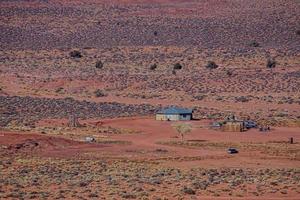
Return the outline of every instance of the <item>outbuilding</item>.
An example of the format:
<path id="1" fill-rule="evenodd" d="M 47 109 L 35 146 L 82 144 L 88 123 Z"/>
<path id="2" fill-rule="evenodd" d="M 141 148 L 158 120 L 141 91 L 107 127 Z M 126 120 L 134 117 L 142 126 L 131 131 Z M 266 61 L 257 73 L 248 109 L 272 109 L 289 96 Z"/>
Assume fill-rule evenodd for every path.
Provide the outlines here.
<path id="1" fill-rule="evenodd" d="M 226 132 L 241 132 L 245 131 L 245 129 L 244 122 L 242 121 L 237 120 L 235 121 L 228 121 L 224 122 L 223 127 L 222 125 L 222 130 Z"/>
<path id="2" fill-rule="evenodd" d="M 228 132 L 241 132 L 245 131 L 245 126 L 244 121 L 240 120 L 239 120 L 233 115 L 231 115 L 227 117 L 223 123 L 221 127 L 223 131 Z"/>
<path id="3" fill-rule="evenodd" d="M 156 120 L 165 121 L 185 121 L 192 120 L 193 116 L 192 117 L 193 111 L 192 109 L 181 108 L 179 107 L 169 107 L 164 109 L 163 109 L 156 113 Z"/>

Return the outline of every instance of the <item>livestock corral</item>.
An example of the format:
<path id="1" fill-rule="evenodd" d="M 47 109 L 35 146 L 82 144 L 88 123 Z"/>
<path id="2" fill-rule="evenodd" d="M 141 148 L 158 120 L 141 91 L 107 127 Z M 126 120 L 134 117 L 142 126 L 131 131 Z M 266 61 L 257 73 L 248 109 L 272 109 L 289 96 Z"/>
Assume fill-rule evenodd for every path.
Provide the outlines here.
<path id="1" fill-rule="evenodd" d="M 221 199 L 271 200 L 276 199 L 298 200 L 300 195 L 300 50 L 299 3 L 295 0 L 241 0 L 237 1 L 215 0 L 150 0 L 128 0 L 112 1 L 81 0 L 14 1 L 2 0 L 0 6 L 0 199 L 142 199 L 146 200 Z"/>

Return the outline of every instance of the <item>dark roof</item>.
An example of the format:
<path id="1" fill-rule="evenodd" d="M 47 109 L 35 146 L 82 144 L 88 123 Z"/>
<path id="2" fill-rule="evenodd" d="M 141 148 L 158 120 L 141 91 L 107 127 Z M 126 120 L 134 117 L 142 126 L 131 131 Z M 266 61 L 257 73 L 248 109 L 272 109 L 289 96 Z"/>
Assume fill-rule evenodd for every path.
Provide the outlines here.
<path id="1" fill-rule="evenodd" d="M 163 109 L 156 113 L 159 114 L 192 114 L 193 110 L 191 109 L 182 108 L 176 107 L 170 107 Z"/>

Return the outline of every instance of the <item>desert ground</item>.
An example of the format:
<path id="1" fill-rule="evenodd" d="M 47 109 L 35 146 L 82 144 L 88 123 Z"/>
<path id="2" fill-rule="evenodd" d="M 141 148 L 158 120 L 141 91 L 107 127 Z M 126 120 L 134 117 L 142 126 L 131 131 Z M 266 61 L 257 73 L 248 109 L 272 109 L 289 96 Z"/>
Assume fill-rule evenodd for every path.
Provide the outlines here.
<path id="1" fill-rule="evenodd" d="M 112 0 L 56 1 L 21 0 L 15 1 L 2 0 L 0 7 L 0 199 L 147 199 L 151 200 L 196 199 L 223 199 L 270 200 L 277 199 L 298 200 L 300 195 L 300 5 L 297 0 L 241 0 L 237 1 L 217 0 Z M 172 105 L 193 109 L 194 120 L 186 122 L 192 130 L 181 139 L 174 126 L 184 122 L 155 121 L 155 112 Z M 243 120 L 250 119 L 262 126 L 269 126 L 271 130 L 263 133 L 256 127 L 243 132 L 225 132 L 213 129 L 211 124 L 222 120 L 231 113 Z M 79 120 L 77 126 L 70 126 L 70 116 Z M 226 151 L 231 147 L 238 149 L 239 153 L 230 155 Z M 94 142 L 86 142 L 87 137 L 94 138 Z M 294 138 L 294 143 L 290 144 L 290 138 Z"/>

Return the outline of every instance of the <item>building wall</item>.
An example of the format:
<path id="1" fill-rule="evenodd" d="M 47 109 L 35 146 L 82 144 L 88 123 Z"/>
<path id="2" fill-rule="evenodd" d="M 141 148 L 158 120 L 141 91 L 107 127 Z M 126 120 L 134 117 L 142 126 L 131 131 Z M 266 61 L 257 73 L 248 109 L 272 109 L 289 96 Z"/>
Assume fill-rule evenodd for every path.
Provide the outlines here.
<path id="1" fill-rule="evenodd" d="M 167 120 L 166 116 L 162 114 L 156 114 L 156 120 L 163 121 Z"/>
<path id="2" fill-rule="evenodd" d="M 187 120 L 191 120 L 192 118 L 193 117 L 189 114 L 187 115 L 180 115 L 176 114 L 170 115 L 160 114 L 156 114 L 156 120 L 163 121 L 167 121 L 169 119 L 171 121 Z"/>
<path id="3" fill-rule="evenodd" d="M 185 115 L 181 115 L 180 114 L 179 119 L 183 121 L 188 120 L 192 120 L 192 115 L 190 114 L 183 114 Z"/>

